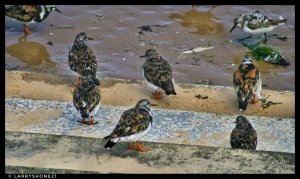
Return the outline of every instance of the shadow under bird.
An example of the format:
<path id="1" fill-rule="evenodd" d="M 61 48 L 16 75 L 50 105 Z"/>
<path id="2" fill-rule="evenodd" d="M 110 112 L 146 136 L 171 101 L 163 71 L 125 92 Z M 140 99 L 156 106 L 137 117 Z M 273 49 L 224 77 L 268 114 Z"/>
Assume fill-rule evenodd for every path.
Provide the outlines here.
<path id="1" fill-rule="evenodd" d="M 262 15 L 259 10 L 256 10 L 248 14 L 240 14 L 239 17 L 235 18 L 233 24 L 234 22 L 234 25 L 229 32 L 230 34 L 236 27 L 248 33 L 250 33 L 250 36 L 244 38 L 238 39 L 241 40 L 251 38 L 253 34 L 264 34 L 265 38 L 265 43 L 267 40 L 267 35 L 266 33 L 273 31 L 275 28 L 284 24 L 287 22 L 287 19 L 283 19 L 282 17 L 278 17 L 280 18 L 275 20 L 271 19 L 266 16 Z"/>
<path id="2" fill-rule="evenodd" d="M 91 76 L 93 79 L 96 85 L 100 85 L 100 83 L 96 76 L 97 76 L 97 62 L 96 57 L 94 53 L 85 43 L 89 40 L 93 40 L 93 38 L 89 37 L 88 36 L 85 32 L 80 32 L 75 38 L 74 44 L 69 52 L 68 61 L 69 65 L 71 69 L 75 74 L 80 76 L 76 83 L 77 86 L 80 82 L 80 78 L 84 76 Z"/>
<path id="3" fill-rule="evenodd" d="M 123 112 L 119 121 L 111 134 L 105 137 L 104 136 L 104 140 L 108 140 L 104 147 L 108 149 L 110 149 L 114 146 L 120 141 L 123 141 L 128 142 L 128 148 L 133 149 L 135 148 L 131 145 L 130 142 L 136 142 L 137 149 L 142 152 L 146 151 L 146 149 L 142 147 L 141 143 L 139 141 L 150 129 L 152 125 L 152 115 L 150 109 L 151 106 L 156 106 L 156 104 L 152 104 L 146 99 L 142 99 L 137 103 L 135 107 L 129 109 Z"/>
<path id="4" fill-rule="evenodd" d="M 73 104 L 78 111 L 80 112 L 82 119 L 82 121 L 77 121 L 84 124 L 88 124 L 91 125 L 96 124 L 99 123 L 94 121 L 93 116 L 98 112 L 100 105 L 100 100 L 101 98 L 100 93 L 98 87 L 99 85 L 96 84 L 94 80 L 91 76 L 83 76 L 81 79 L 80 83 L 75 89 L 73 93 Z M 88 118 L 89 118 L 90 117 L 89 121 L 84 120 Z"/>
<path id="5" fill-rule="evenodd" d="M 250 122 L 243 116 L 238 116 L 235 121 L 236 125 L 231 134 L 230 139 L 231 147 L 235 149 L 251 149 L 255 150 L 257 146 L 257 134 L 255 130 L 252 126 Z"/>
<path id="6" fill-rule="evenodd" d="M 26 24 L 35 23 L 39 23 L 45 20 L 52 11 L 56 11 L 60 13 L 62 12 L 58 9 L 57 9 L 56 5 L 13 5 L 11 6 L 5 7 L 5 15 L 12 18 L 16 19 L 22 22 L 23 22 L 23 27 L 25 34 L 31 34 L 30 30 L 29 29 L 26 25 Z"/>
<path id="7" fill-rule="evenodd" d="M 245 55 L 242 62 L 237 69 L 233 74 L 233 84 L 235 91 L 236 91 L 239 103 L 239 109 L 242 110 L 246 110 L 246 109 L 248 105 L 248 101 L 251 100 L 253 105 L 255 103 L 260 99 L 262 99 L 260 95 L 262 87 L 262 82 L 260 73 L 253 63 L 252 60 L 251 56 L 247 55 Z"/>
<path id="8" fill-rule="evenodd" d="M 146 58 L 146 62 L 143 65 L 143 71 L 144 78 L 148 86 L 153 89 L 156 90 L 153 94 L 155 99 L 161 99 L 161 95 L 162 95 L 161 91 L 163 91 L 168 95 L 177 95 L 174 88 L 174 80 L 172 76 L 172 68 L 170 64 L 160 56 L 156 50 L 152 49 L 148 49 L 143 56 L 140 56 L 140 58 Z"/>

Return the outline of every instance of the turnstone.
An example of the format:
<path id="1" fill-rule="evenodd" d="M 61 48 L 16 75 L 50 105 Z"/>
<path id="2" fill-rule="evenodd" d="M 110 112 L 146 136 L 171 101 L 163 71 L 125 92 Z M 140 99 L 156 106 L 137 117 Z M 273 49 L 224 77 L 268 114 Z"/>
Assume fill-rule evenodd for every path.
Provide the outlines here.
<path id="1" fill-rule="evenodd" d="M 255 130 L 252 126 L 250 122 L 244 117 L 242 116 L 238 116 L 235 121 L 236 125 L 231 134 L 230 139 L 231 146 L 232 148 L 241 149 L 251 149 L 255 150 L 257 145 L 257 134 Z"/>
<path id="2" fill-rule="evenodd" d="M 93 40 L 93 38 L 86 36 L 88 35 L 84 32 L 80 32 L 75 38 L 74 44 L 69 52 L 68 62 L 71 69 L 73 71 L 81 76 L 86 76 L 90 75 L 94 77 L 96 85 L 98 85 L 101 83 L 97 80 L 96 76 L 97 68 L 97 62 L 96 57 L 92 50 L 85 43 L 89 40 Z M 77 79 L 77 86 L 80 82 L 80 76 L 78 81 Z"/>
<path id="3" fill-rule="evenodd" d="M 146 61 L 143 65 L 144 75 L 144 77 L 149 87 L 155 90 L 157 90 L 153 94 L 155 99 L 161 99 L 161 90 L 165 92 L 167 96 L 168 95 L 176 95 L 176 93 L 174 87 L 174 80 L 172 76 L 172 69 L 170 64 L 160 56 L 156 50 L 152 49 L 149 49 L 146 51 L 144 56 L 140 56 L 140 58 L 146 57 Z"/>
<path id="4" fill-rule="evenodd" d="M 146 150 L 144 149 L 139 141 L 139 139 L 143 137 L 150 129 L 152 125 L 152 115 L 150 111 L 150 106 L 156 106 L 155 104 L 151 104 L 147 99 L 142 99 L 137 103 L 135 107 L 129 109 L 123 112 L 120 119 L 118 123 L 110 135 L 109 135 L 103 138 L 108 141 L 104 147 L 108 149 L 112 148 L 112 147 L 120 141 L 123 141 L 128 142 L 128 148 L 133 149 L 134 149 L 134 146 L 131 146 L 130 142 L 136 142 L 137 149 L 140 151 L 144 152 Z"/>
<path id="5" fill-rule="evenodd" d="M 237 70 L 236 69 L 233 75 L 233 84 L 235 91 L 236 91 L 239 103 L 239 109 L 242 110 L 246 110 L 248 103 L 250 99 L 252 100 L 252 104 L 256 103 L 261 97 L 260 95 L 262 83 L 261 76 L 258 69 L 255 66 L 252 62 L 252 58 L 248 55 L 244 55 L 242 63 L 239 66 Z"/>
<path id="6" fill-rule="evenodd" d="M 22 22 L 23 22 L 23 26 L 25 34 L 31 34 L 30 30 L 29 29 L 26 25 L 26 24 L 33 23 L 39 23 L 46 19 L 48 16 L 52 11 L 56 11 L 61 13 L 61 11 L 57 9 L 55 5 L 12 5 L 14 6 L 5 7 L 5 15 L 12 18 L 16 19 Z"/>
<path id="7" fill-rule="evenodd" d="M 259 11 L 260 10 L 256 10 L 248 14 L 240 14 L 239 17 L 235 18 L 234 21 L 234 26 L 231 28 L 230 33 L 237 27 L 244 31 L 251 34 L 249 35 L 251 36 L 244 38 L 238 40 L 242 40 L 253 37 L 252 36 L 252 34 L 261 34 L 263 33 L 265 37 L 265 41 L 267 41 L 267 37 L 266 33 L 269 32 L 270 32 L 277 27 L 286 23 L 287 19 L 283 19 L 282 17 L 279 17 L 279 19 L 274 20 L 262 15 Z"/>
<path id="8" fill-rule="evenodd" d="M 88 124 L 93 125 L 91 124 L 96 124 L 99 122 L 94 122 L 93 117 L 97 112 L 99 110 L 100 102 L 101 97 L 99 92 L 98 87 L 95 82 L 95 78 L 92 76 L 82 76 L 79 86 L 76 87 L 73 94 L 73 103 L 75 107 L 80 113 L 82 117 L 82 121 L 77 121 L 84 124 Z M 86 123 L 85 119 L 90 117 L 90 120 Z"/>

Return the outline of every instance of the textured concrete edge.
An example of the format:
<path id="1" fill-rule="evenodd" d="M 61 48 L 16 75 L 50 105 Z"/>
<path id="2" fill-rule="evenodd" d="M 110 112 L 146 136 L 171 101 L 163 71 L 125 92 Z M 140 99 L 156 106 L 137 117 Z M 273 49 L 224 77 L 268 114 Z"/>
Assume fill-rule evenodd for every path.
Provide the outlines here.
<path id="1" fill-rule="evenodd" d="M 224 148 L 175 144 L 143 142 L 143 145 L 151 149 L 148 152 L 142 153 L 135 151 L 128 151 L 126 143 L 121 142 L 115 147 L 109 151 L 103 148 L 103 140 L 91 138 L 49 135 L 13 132 L 5 132 L 6 161 L 10 158 L 16 158 L 26 165 L 26 160 L 38 154 L 45 153 L 51 156 L 48 150 L 56 151 L 56 155 L 63 157 L 72 153 L 77 155 L 84 155 L 81 157 L 86 158 L 86 154 L 97 158 L 97 163 L 93 164 L 100 166 L 100 173 L 126 173 L 128 169 L 122 170 L 115 169 L 119 164 L 113 162 L 114 167 L 106 167 L 107 159 L 102 160 L 107 155 L 125 163 L 135 161 L 130 168 L 132 170 L 127 173 L 135 173 L 135 167 L 141 167 L 148 173 L 154 170 L 157 173 L 171 173 L 177 171 L 174 173 L 295 173 L 295 154 L 287 153 L 244 150 L 236 150 Z M 64 147 L 63 152 L 59 146 L 63 143 Z M 67 142 L 70 146 L 65 146 Z M 80 162 L 75 159 L 75 163 Z M 52 159 L 57 163 L 59 161 Z M 36 170 L 39 172 L 44 170 Z M 40 166 L 33 166 L 38 168 Z M 78 167 L 76 170 L 80 170 Z"/>
<path id="2" fill-rule="evenodd" d="M 95 118 L 99 121 L 99 125 L 90 127 L 83 126 L 76 122 L 76 114 L 75 110 L 70 102 L 63 102 L 39 100 L 32 100 L 16 98 L 6 98 L 6 107 L 11 107 L 14 115 L 6 116 L 12 124 L 8 125 L 6 122 L 7 131 L 18 131 L 62 135 L 66 135 L 102 138 L 111 133 L 116 124 L 119 119 L 119 115 L 128 107 L 120 106 L 103 105 Z M 219 147 L 226 147 L 231 148 L 229 141 L 229 137 L 230 133 L 234 127 L 233 120 L 235 117 L 225 114 L 222 115 L 213 113 L 184 111 L 161 109 L 152 109 L 153 115 L 155 120 L 151 130 L 142 140 L 152 142 L 181 143 L 179 144 L 201 145 Z M 250 118 L 258 133 L 258 143 L 257 150 L 274 151 L 295 153 L 294 147 L 295 145 L 294 136 L 294 119 L 283 119 L 279 121 L 270 117 L 246 116 Z M 31 123 L 26 122 L 26 126 L 19 125 L 20 129 L 15 128 L 19 124 L 18 120 L 26 120 L 30 118 L 26 117 L 20 118 L 19 113 L 23 114 L 26 110 L 31 111 L 32 107 L 36 107 L 36 111 L 40 107 L 46 108 L 53 111 L 64 109 L 56 118 L 50 114 L 48 119 L 44 122 L 39 122 L 35 116 L 33 120 L 30 119 Z"/>
<path id="3" fill-rule="evenodd" d="M 83 171 L 77 170 L 59 169 L 46 168 L 34 167 L 16 166 L 11 165 L 7 165 L 6 167 L 5 165 L 5 174 L 102 174 L 98 172 Z"/>

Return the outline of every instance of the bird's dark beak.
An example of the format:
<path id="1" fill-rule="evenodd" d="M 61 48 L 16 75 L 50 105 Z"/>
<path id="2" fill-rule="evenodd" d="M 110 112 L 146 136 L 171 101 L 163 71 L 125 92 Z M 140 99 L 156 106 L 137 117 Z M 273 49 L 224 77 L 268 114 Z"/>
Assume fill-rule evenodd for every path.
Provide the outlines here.
<path id="1" fill-rule="evenodd" d="M 56 11 L 60 13 L 62 13 L 59 9 L 55 8 L 55 12 Z"/>
<path id="2" fill-rule="evenodd" d="M 93 38 L 89 37 L 88 36 L 88 40 L 93 40 Z"/>
<path id="3" fill-rule="evenodd" d="M 233 122 L 233 123 L 237 123 L 235 122 L 237 121 Z"/>
<path id="4" fill-rule="evenodd" d="M 145 58 L 147 56 L 145 55 L 141 55 L 143 56 L 139 56 L 139 58 Z"/>
<path id="5" fill-rule="evenodd" d="M 150 106 L 157 106 L 157 104 L 154 104 L 150 103 Z"/>
<path id="6" fill-rule="evenodd" d="M 234 24 L 234 25 L 229 32 L 230 33 L 236 28 L 236 24 Z"/>

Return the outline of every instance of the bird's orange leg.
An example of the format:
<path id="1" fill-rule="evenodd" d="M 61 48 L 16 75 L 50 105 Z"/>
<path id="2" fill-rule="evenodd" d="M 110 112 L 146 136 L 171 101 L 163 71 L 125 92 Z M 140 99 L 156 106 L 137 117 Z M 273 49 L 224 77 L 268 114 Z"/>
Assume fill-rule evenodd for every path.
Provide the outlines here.
<path id="1" fill-rule="evenodd" d="M 72 85 L 73 87 L 77 87 L 80 83 L 80 79 L 77 79 L 75 83 L 75 84 Z"/>
<path id="2" fill-rule="evenodd" d="M 135 149 L 134 145 L 131 145 L 129 141 L 128 143 L 128 147 L 130 150 L 134 150 Z"/>
<path id="3" fill-rule="evenodd" d="M 138 149 L 138 151 L 144 152 L 147 151 L 146 149 L 142 147 L 141 143 L 138 141 L 136 141 L 136 145 Z"/>
<path id="4" fill-rule="evenodd" d="M 256 104 L 254 103 L 258 102 L 258 98 L 257 100 L 256 95 L 253 95 L 252 100 L 251 99 L 252 104 Z"/>
<path id="5" fill-rule="evenodd" d="M 87 124 L 87 121 L 86 123 L 85 118 L 84 118 L 80 121 L 79 119 L 78 122 L 85 124 Z"/>
<path id="6" fill-rule="evenodd" d="M 27 24 L 23 24 L 24 33 L 27 35 L 30 35 L 31 33 L 29 29 L 26 25 Z"/>
<path id="7" fill-rule="evenodd" d="M 162 98 L 162 92 L 160 91 L 154 91 L 156 92 L 152 93 L 153 97 L 151 97 L 158 100 Z"/>
<path id="8" fill-rule="evenodd" d="M 75 84 L 72 84 L 71 87 L 71 93 L 73 93 L 76 87 L 79 86 L 80 82 L 80 79 L 77 79 Z"/>
<path id="9" fill-rule="evenodd" d="M 93 116 L 91 116 L 89 123 L 86 124 L 93 125 L 98 123 L 98 121 L 95 122 L 93 119 Z"/>

